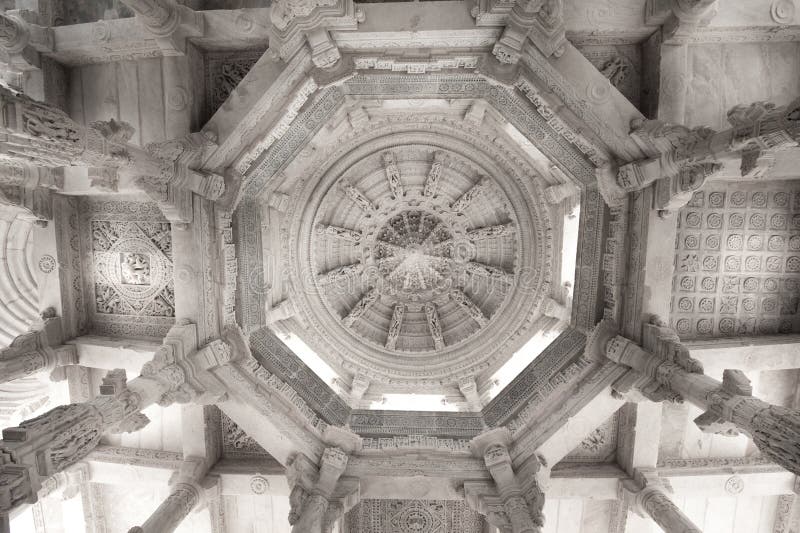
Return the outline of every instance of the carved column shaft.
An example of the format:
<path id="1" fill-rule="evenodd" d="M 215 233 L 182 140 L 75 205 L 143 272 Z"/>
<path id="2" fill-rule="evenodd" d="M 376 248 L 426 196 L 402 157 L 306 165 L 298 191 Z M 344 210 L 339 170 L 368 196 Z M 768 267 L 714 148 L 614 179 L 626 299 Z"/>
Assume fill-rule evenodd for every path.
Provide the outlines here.
<path id="1" fill-rule="evenodd" d="M 201 492 L 198 486 L 192 483 L 181 482 L 174 485 L 170 494 L 142 525 L 131 528 L 128 533 L 172 533 L 188 515 L 199 503 Z"/>
<path id="2" fill-rule="evenodd" d="M 726 370 L 722 383 L 696 371 L 690 372 L 676 362 L 670 361 L 643 349 L 631 341 L 617 335 L 606 345 L 606 355 L 611 360 L 632 368 L 666 387 L 705 411 L 695 422 L 704 430 L 720 433 L 733 434 L 738 430 L 749 435 L 763 454 L 793 473 L 800 475 L 800 414 L 797 410 L 769 404 L 753 396 L 749 381 L 740 371 Z"/>
<path id="3" fill-rule="evenodd" d="M 639 511 L 649 516 L 663 529 L 665 533 L 702 533 L 700 529 L 695 526 L 688 517 L 687 518 L 660 487 L 648 486 L 636 494 L 635 503 Z"/>
<path id="4" fill-rule="evenodd" d="M 656 194 L 659 209 L 675 209 L 686 203 L 693 192 L 701 187 L 705 180 L 722 169 L 725 162 L 739 162 L 743 176 L 749 176 L 760 170 L 756 166 L 761 155 L 797 145 L 800 140 L 800 98 L 785 107 L 777 108 L 772 105 L 760 103 L 749 106 L 738 106 L 729 112 L 728 117 L 733 127 L 720 133 L 704 128 L 689 129 L 656 121 L 647 121 L 635 125 L 631 136 L 648 154 L 656 154 L 647 159 L 626 164 L 620 167 L 617 177 L 617 185 L 626 191 L 639 190 L 659 180 L 665 181 Z M 677 201 L 672 201 L 672 197 L 682 197 Z"/>

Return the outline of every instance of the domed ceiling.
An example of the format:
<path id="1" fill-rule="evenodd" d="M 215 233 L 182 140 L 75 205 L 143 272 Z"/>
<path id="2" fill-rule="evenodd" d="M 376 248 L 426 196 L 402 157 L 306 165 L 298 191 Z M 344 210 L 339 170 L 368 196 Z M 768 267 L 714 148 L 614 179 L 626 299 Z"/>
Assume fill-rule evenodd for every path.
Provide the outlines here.
<path id="1" fill-rule="evenodd" d="M 290 280 L 289 297 L 298 314 L 289 327 L 331 365 L 350 374 L 361 373 L 380 382 L 398 385 L 451 383 L 500 364 L 536 332 L 532 329 L 543 297 L 549 295 L 552 271 L 552 216 L 542 193 L 547 184 L 524 158 L 501 145 L 508 140 L 494 136 L 493 141 L 444 121 L 436 127 L 419 125 L 407 118 L 405 124 L 370 128 L 369 132 L 336 139 L 335 147 L 306 165 L 291 195 L 292 203 L 286 212 L 283 256 L 285 271 Z"/>

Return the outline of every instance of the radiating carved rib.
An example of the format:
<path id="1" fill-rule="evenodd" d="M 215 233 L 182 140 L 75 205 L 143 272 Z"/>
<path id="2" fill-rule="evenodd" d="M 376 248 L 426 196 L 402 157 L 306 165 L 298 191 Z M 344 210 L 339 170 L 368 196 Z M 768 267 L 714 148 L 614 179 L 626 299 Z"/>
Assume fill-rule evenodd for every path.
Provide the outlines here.
<path id="1" fill-rule="evenodd" d="M 428 244 L 432 243 L 433 239 L 436 237 L 437 233 L 440 229 L 447 228 L 447 225 L 443 222 L 439 222 L 431 231 L 424 240 L 422 244 Z"/>
<path id="2" fill-rule="evenodd" d="M 405 252 L 405 248 L 385 241 L 378 241 L 377 246 L 387 251 L 391 251 L 393 255 L 398 256 L 402 256 Z"/>
<path id="3" fill-rule="evenodd" d="M 326 235 L 343 240 L 356 243 L 360 242 L 363 234 L 359 231 L 331 225 L 323 225 L 321 224 L 316 227 L 317 234 L 322 235 Z"/>
<path id="4" fill-rule="evenodd" d="M 365 294 L 362 298 L 351 310 L 347 316 L 343 319 L 343 323 L 346 327 L 350 327 L 369 310 L 369 309 L 378 299 L 380 295 L 376 289 L 372 289 Z"/>
<path id="5" fill-rule="evenodd" d="M 461 290 L 456 289 L 450 292 L 450 298 L 466 311 L 469 315 L 472 318 L 482 326 L 485 326 L 488 322 L 487 318 L 479 307 Z"/>
<path id="6" fill-rule="evenodd" d="M 437 350 L 443 349 L 445 346 L 441 327 L 437 309 L 435 304 L 431 303 L 427 303 L 424 308 L 425 313 L 432 339 L 433 339 L 436 351 Z"/>
<path id="7" fill-rule="evenodd" d="M 467 209 L 479 194 L 484 191 L 488 184 L 488 178 L 483 178 L 476 184 L 467 191 L 457 200 L 451 205 L 451 210 L 458 212 L 462 212 Z"/>
<path id="8" fill-rule="evenodd" d="M 405 305 L 401 304 L 397 304 L 394 309 L 388 332 L 387 339 L 385 344 L 385 348 L 394 350 L 400 333 L 405 312 Z"/>
<path id="9" fill-rule="evenodd" d="M 327 272 L 319 274 L 318 281 L 324 284 L 330 284 L 345 280 L 351 277 L 359 275 L 363 269 L 363 265 L 360 263 L 353 264 L 337 267 Z"/>
<path id="10" fill-rule="evenodd" d="M 385 171 L 389 186 L 393 198 L 401 198 L 404 194 L 399 167 L 398 167 L 394 153 L 390 152 L 384 152 L 382 155 Z"/>
<path id="11" fill-rule="evenodd" d="M 347 180 L 343 179 L 340 183 L 340 186 L 344 194 L 360 208 L 366 212 L 369 213 L 375 210 L 375 207 L 367 197 Z"/>
<path id="12" fill-rule="evenodd" d="M 434 154 L 434 160 L 429 172 L 424 186 L 423 195 L 429 197 L 433 197 L 437 194 L 443 170 L 445 159 L 445 153 L 436 151 Z"/>
<path id="13" fill-rule="evenodd" d="M 468 233 L 468 237 L 472 240 L 478 240 L 504 236 L 513 234 L 515 230 L 515 226 L 511 223 L 491 226 L 470 230 Z"/>
<path id="14" fill-rule="evenodd" d="M 479 262 L 471 261 L 465 264 L 466 271 L 471 274 L 480 276 L 492 280 L 497 280 L 507 284 L 511 284 L 513 280 L 513 275 L 499 268 L 481 263 Z"/>

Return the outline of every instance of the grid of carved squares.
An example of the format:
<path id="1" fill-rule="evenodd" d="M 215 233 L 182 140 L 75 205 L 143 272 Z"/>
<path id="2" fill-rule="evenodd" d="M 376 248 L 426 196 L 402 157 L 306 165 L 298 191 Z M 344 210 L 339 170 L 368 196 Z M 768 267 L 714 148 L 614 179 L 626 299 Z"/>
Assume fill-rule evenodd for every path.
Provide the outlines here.
<path id="1" fill-rule="evenodd" d="M 711 336 L 716 337 L 794 332 L 798 330 L 797 312 L 800 299 L 800 185 L 797 181 L 745 186 L 723 184 L 696 193 L 691 201 L 679 214 L 671 308 L 671 323 L 683 338 Z"/>

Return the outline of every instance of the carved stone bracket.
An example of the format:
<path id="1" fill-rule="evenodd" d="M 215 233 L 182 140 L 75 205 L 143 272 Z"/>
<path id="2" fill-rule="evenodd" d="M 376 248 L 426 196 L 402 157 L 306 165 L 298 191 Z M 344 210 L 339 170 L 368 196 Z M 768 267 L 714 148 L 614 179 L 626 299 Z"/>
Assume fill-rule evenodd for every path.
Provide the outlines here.
<path id="1" fill-rule="evenodd" d="M 292 533 L 331 533 L 336 522 L 344 517 L 344 514 L 360 500 L 360 484 L 356 478 L 342 477 L 349 457 L 341 448 L 329 447 L 324 450 L 319 466 L 302 454 L 295 457 L 287 467 L 287 475 L 291 489 L 289 522 L 293 525 Z"/>
<path id="2" fill-rule="evenodd" d="M 333 30 L 355 30 L 358 23 L 364 20 L 363 11 L 356 8 L 353 0 L 303 0 L 297 1 L 279 0 L 273 3 L 271 13 L 272 24 L 270 42 L 270 48 L 281 60 L 288 61 L 307 42 L 310 48 L 314 65 L 321 69 L 334 69 L 341 60 L 341 55 L 329 32 Z"/>
<path id="3" fill-rule="evenodd" d="M 501 64 L 517 64 L 528 37 L 544 55 L 560 57 L 564 52 L 566 43 L 563 0 L 490 0 L 480 0 L 473 9 L 472 13 L 476 20 L 478 26 L 488 26 L 505 25 L 505 29 L 493 50 L 494 55 Z"/>

